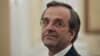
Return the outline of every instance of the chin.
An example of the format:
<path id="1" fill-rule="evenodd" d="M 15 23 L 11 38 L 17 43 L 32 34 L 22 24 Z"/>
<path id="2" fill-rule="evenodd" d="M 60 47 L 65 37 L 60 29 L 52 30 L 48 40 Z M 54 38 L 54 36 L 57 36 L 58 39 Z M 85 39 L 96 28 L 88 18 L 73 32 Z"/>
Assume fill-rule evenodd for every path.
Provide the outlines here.
<path id="1" fill-rule="evenodd" d="M 43 41 L 44 45 L 48 47 L 55 46 L 56 45 L 55 42 L 49 41 Z"/>

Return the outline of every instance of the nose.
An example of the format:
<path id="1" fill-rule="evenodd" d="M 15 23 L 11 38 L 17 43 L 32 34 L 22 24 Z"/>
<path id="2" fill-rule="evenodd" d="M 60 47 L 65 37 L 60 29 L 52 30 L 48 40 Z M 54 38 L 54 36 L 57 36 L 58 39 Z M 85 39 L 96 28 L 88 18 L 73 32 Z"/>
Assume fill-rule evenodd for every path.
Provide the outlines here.
<path id="1" fill-rule="evenodd" d="M 49 33 L 50 33 L 54 32 L 55 28 L 53 24 L 51 23 L 49 23 L 45 28 L 45 30 Z"/>

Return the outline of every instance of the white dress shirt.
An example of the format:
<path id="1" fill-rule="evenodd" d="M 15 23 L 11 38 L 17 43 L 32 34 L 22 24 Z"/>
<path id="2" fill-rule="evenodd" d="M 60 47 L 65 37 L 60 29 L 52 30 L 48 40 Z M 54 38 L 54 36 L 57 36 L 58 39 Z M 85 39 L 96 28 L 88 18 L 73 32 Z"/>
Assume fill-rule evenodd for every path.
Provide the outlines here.
<path id="1" fill-rule="evenodd" d="M 70 45 L 63 50 L 54 55 L 55 56 L 63 56 L 69 51 L 72 46 L 72 44 Z"/>

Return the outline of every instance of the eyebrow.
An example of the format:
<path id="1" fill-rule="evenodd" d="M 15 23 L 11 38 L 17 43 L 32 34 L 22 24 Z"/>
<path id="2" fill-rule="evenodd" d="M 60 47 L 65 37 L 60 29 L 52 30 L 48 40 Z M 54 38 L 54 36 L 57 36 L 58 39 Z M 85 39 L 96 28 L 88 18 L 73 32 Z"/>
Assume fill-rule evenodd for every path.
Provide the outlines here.
<path id="1" fill-rule="evenodd" d="M 64 22 L 64 20 L 60 18 L 56 18 L 56 19 L 53 20 L 55 21 L 59 21 Z M 45 17 L 40 20 L 48 20 L 48 17 Z"/>
<path id="2" fill-rule="evenodd" d="M 40 20 L 47 20 L 49 18 L 45 17 Z"/>
<path id="3" fill-rule="evenodd" d="M 53 21 L 55 21 L 55 20 L 64 22 L 64 20 L 60 18 L 57 18 Z"/>

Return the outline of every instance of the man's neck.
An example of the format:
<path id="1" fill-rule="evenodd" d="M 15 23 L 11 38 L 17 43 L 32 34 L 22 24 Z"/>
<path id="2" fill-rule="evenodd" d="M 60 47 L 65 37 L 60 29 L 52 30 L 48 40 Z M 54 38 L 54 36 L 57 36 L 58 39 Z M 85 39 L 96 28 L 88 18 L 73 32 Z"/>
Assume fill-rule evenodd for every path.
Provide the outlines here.
<path id="1" fill-rule="evenodd" d="M 52 56 L 66 48 L 71 44 L 69 44 L 64 47 L 63 48 L 59 47 L 52 47 L 48 48 L 49 50 L 49 56 Z"/>
<path id="2" fill-rule="evenodd" d="M 58 53 L 58 49 L 56 48 L 49 48 L 49 56 L 53 56 L 54 54 Z"/>

